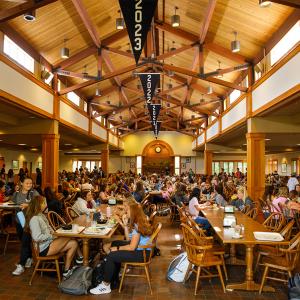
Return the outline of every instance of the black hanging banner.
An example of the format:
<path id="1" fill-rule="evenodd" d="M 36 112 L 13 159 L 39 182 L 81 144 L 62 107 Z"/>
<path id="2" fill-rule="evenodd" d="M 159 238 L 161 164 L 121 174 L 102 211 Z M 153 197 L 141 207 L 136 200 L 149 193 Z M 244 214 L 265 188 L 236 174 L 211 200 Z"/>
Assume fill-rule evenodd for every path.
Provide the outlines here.
<path id="1" fill-rule="evenodd" d="M 155 90 L 157 85 L 160 80 L 160 73 L 139 73 L 140 80 L 143 88 L 144 94 L 146 101 L 147 105 L 150 105 L 153 97 L 155 93 Z"/>
<path id="2" fill-rule="evenodd" d="M 157 121 L 161 107 L 161 104 L 149 104 L 147 105 L 149 112 L 150 120 L 152 124 L 155 124 Z"/>
<path id="3" fill-rule="evenodd" d="M 122 12 L 127 29 L 133 52 L 135 59 L 137 65 L 146 40 L 147 36 L 157 5 L 158 0 L 119 0 L 120 7 Z"/>
<path id="4" fill-rule="evenodd" d="M 161 121 L 157 121 L 156 123 L 152 123 L 152 128 L 156 139 L 157 139 L 160 129 L 161 125 Z"/>

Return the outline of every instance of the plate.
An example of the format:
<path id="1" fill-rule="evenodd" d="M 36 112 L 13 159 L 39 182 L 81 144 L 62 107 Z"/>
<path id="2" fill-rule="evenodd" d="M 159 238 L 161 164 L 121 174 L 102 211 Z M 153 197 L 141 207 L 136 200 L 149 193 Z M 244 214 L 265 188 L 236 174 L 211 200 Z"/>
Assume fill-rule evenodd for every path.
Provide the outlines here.
<path id="1" fill-rule="evenodd" d="M 265 241 L 283 241 L 284 239 L 279 233 L 273 232 L 254 232 L 254 235 L 255 239 Z"/>
<path id="2" fill-rule="evenodd" d="M 89 227 L 85 229 L 83 233 L 86 234 L 104 235 L 106 235 L 112 230 L 109 228 L 100 229 L 96 227 Z"/>

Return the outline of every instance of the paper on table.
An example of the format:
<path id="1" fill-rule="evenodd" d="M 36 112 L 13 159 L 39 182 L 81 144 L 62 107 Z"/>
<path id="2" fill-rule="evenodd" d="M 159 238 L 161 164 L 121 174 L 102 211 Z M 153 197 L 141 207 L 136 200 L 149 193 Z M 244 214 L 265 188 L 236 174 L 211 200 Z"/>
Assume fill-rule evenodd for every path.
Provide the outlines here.
<path id="1" fill-rule="evenodd" d="M 83 226 L 78 226 L 76 232 L 72 229 L 70 230 L 65 230 L 61 228 L 57 229 L 56 232 L 59 233 L 63 233 L 76 234 L 80 233 L 86 228 Z"/>
<path id="2" fill-rule="evenodd" d="M 283 241 L 284 239 L 279 233 L 275 232 L 253 232 L 254 236 L 257 240 L 268 241 Z"/>
<path id="3" fill-rule="evenodd" d="M 111 228 L 107 228 L 101 229 L 93 227 L 89 227 L 85 229 L 83 233 L 88 234 L 104 235 L 108 234 L 111 230 Z"/>

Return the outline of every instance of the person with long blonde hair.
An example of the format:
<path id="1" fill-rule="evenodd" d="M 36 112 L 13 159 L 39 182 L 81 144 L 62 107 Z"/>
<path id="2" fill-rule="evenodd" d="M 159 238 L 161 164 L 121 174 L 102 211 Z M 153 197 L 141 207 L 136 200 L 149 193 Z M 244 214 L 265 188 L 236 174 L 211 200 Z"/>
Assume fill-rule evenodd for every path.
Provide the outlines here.
<path id="1" fill-rule="evenodd" d="M 113 242 L 110 251 L 111 251 L 104 260 L 104 275 L 103 273 L 104 280 L 96 287 L 90 290 L 90 293 L 99 295 L 100 294 L 106 294 L 111 292 L 111 283 L 118 278 L 118 276 L 122 262 L 143 262 L 144 259 L 143 254 L 143 249 L 138 247 L 139 245 L 143 246 L 147 244 L 153 232 L 153 228 L 149 222 L 141 207 L 138 203 L 130 203 L 129 213 L 130 221 L 128 226 L 128 216 L 124 215 L 122 216 L 122 220 L 119 221 L 124 230 L 126 241 L 117 241 Z M 150 254 L 150 247 L 146 252 L 149 257 Z"/>
<path id="2" fill-rule="evenodd" d="M 235 206 L 237 208 L 241 211 L 245 208 L 246 205 L 250 206 L 251 209 L 253 206 L 253 202 L 248 195 L 246 188 L 247 187 L 240 186 L 237 190 L 237 199 L 233 200 L 231 203 L 231 205 Z"/>

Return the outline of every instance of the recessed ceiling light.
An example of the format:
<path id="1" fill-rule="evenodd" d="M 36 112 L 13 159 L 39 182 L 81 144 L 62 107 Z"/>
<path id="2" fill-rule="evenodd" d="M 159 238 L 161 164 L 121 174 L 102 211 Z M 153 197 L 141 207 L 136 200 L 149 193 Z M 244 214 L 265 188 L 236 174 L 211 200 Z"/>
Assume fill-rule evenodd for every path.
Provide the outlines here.
<path id="1" fill-rule="evenodd" d="M 69 143 L 63 145 L 67 146 L 71 146 L 73 144 L 67 144 Z"/>
<path id="2" fill-rule="evenodd" d="M 79 151 L 81 149 L 77 148 L 74 148 L 73 151 Z"/>
<path id="3" fill-rule="evenodd" d="M 297 146 L 300 146 L 300 144 L 297 144 Z M 2 141 L 1 139 L 0 141 Z"/>
<path id="4" fill-rule="evenodd" d="M 34 151 L 38 151 L 38 148 L 32 148 L 29 150 Z"/>
<path id="5" fill-rule="evenodd" d="M 266 138 L 265 141 L 270 141 L 272 139 Z"/>
<path id="6" fill-rule="evenodd" d="M 1 138 L 0 142 L 4 141 L 2 140 Z"/>
<path id="7" fill-rule="evenodd" d="M 30 116 L 27 118 L 34 119 L 35 119 L 35 116 Z"/>
<path id="8" fill-rule="evenodd" d="M 24 146 L 28 144 L 26 144 L 21 143 L 17 145 Z"/>
<path id="9" fill-rule="evenodd" d="M 242 144 L 245 146 L 247 146 L 247 144 Z"/>

